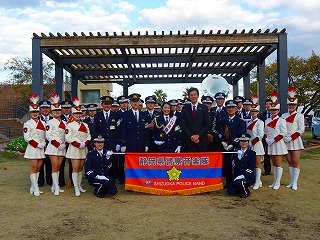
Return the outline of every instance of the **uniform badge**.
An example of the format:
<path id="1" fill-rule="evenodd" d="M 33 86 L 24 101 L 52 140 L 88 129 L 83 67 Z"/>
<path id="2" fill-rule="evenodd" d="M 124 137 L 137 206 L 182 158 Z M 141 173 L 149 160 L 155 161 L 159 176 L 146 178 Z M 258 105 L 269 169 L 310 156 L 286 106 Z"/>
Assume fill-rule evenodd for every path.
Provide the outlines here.
<path id="1" fill-rule="evenodd" d="M 115 119 L 112 119 L 112 122 L 115 122 Z"/>
<path id="2" fill-rule="evenodd" d="M 110 130 L 114 130 L 115 128 L 116 127 L 112 125 L 111 127 L 110 125 Z"/>
<path id="3" fill-rule="evenodd" d="M 69 130 L 67 128 L 65 131 L 65 134 L 68 134 Z"/>
<path id="4" fill-rule="evenodd" d="M 47 131 L 51 128 L 50 127 L 48 124 L 46 127 L 46 131 Z"/>
<path id="5" fill-rule="evenodd" d="M 27 127 L 23 128 L 23 132 L 25 133 L 29 130 L 26 128 Z"/>

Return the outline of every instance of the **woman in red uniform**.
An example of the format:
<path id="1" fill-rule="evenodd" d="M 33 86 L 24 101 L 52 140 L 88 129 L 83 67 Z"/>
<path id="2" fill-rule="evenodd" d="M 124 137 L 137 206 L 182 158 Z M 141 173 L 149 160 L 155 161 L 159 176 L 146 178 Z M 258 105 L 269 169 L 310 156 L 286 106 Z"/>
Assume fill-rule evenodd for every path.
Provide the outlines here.
<path id="1" fill-rule="evenodd" d="M 74 185 L 75 195 L 80 197 L 81 193 L 79 192 L 87 192 L 81 187 L 82 176 L 82 172 L 84 164 L 88 150 L 86 146 L 90 144 L 91 135 L 87 124 L 81 121 L 80 119 L 82 115 L 81 107 L 78 98 L 73 98 L 72 100 L 74 105 L 72 108 L 72 118 L 68 120 L 65 133 L 65 138 L 66 142 L 70 144 L 66 154 L 66 158 L 70 158 L 72 163 L 72 178 Z"/>
<path id="2" fill-rule="evenodd" d="M 289 98 L 288 96 L 287 104 L 288 108 L 288 112 L 283 114 L 282 116 L 286 121 L 287 131 L 287 135 L 284 139 L 288 152 L 286 156 L 289 165 L 289 169 L 291 180 L 290 184 L 285 187 L 295 190 L 297 190 L 297 183 L 300 171 L 300 158 L 301 152 L 304 148 L 303 143 L 301 138 L 301 134 L 305 131 L 304 119 L 304 115 L 296 111 L 298 99 L 295 97 L 296 93 L 296 88 L 290 87 L 288 92 Z"/>
<path id="3" fill-rule="evenodd" d="M 60 119 L 61 113 L 61 105 L 59 102 L 59 97 L 55 92 L 51 97 L 52 104 L 51 105 L 51 110 L 53 115 L 53 119 L 49 120 L 46 127 L 46 137 L 49 143 L 46 149 L 45 154 L 49 155 L 52 167 L 52 176 L 53 184 L 51 190 L 56 196 L 61 192 L 65 192 L 62 190 L 60 190 L 59 181 L 59 170 L 66 152 L 65 136 L 66 122 Z"/>
<path id="4" fill-rule="evenodd" d="M 30 194 L 34 194 L 36 196 L 40 196 L 40 193 L 38 185 L 39 170 L 45 157 L 44 149 L 46 145 L 45 132 L 45 123 L 39 119 L 39 113 L 40 111 L 39 106 L 37 103 L 40 97 L 36 94 L 32 94 L 30 97 L 30 101 L 33 103 L 29 105 L 29 110 L 31 119 L 24 123 L 23 130 L 24 134 L 24 138 L 28 144 L 24 157 L 29 159 L 30 167 L 30 179 L 31 183 Z"/>

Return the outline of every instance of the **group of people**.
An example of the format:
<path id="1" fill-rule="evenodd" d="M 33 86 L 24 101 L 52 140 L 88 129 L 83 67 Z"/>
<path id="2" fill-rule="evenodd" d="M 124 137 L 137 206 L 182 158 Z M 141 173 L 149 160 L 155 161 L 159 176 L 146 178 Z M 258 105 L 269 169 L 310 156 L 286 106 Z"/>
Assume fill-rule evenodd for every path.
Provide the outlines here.
<path id="1" fill-rule="evenodd" d="M 226 101 L 226 95 L 222 92 L 216 93 L 214 97 L 204 95 L 199 103 L 199 89 L 191 87 L 188 91 L 188 99 L 184 101 L 180 99 L 175 99 L 162 103 L 158 111 L 156 96 L 149 96 L 145 98 L 146 111 L 141 110 L 142 102 L 141 95 L 136 93 L 126 96 L 121 96 L 115 99 L 110 96 L 101 97 L 101 110 L 97 112 L 97 104 L 81 105 L 77 98 L 72 99 L 72 103 L 68 101 L 59 102 L 59 96 L 53 94 L 49 101 L 38 102 L 37 96 L 31 95 L 30 115 L 31 119 L 24 124 L 24 137 L 28 144 L 25 155 L 30 161 L 31 170 L 30 175 L 31 184 L 30 193 L 39 196 L 41 192 L 38 187 L 44 184 L 40 180 L 42 165 L 51 165 L 51 172 L 46 171 L 46 178 L 47 184 L 52 185 L 51 189 L 54 195 L 58 195 L 64 191 L 60 188 L 64 185 L 64 162 L 69 159 L 69 177 L 74 187 L 75 195 L 79 197 L 84 190 L 81 183 L 83 168 L 88 181 L 94 188 L 94 194 L 98 197 L 117 193 L 116 180 L 121 184 L 125 183 L 124 155 L 113 153 L 138 152 L 223 152 L 223 175 L 225 179 L 225 187 L 230 194 L 238 194 L 242 197 L 247 197 L 250 193 L 249 187 L 256 189 L 262 187 L 260 162 L 264 161 L 265 169 L 264 175 L 269 175 L 271 170 L 270 158 L 273 165 L 274 181 L 269 187 L 279 189 L 283 170 L 282 165 L 282 155 L 288 159 L 291 182 L 287 187 L 297 190 L 297 182 L 300 170 L 300 154 L 303 147 L 300 135 L 304 132 L 304 122 L 303 115 L 296 112 L 297 102 L 294 88 L 289 88 L 288 107 L 288 112 L 279 117 L 280 106 L 278 102 L 276 92 L 272 94 L 271 98 L 266 100 L 266 111 L 260 113 L 257 96 L 253 95 L 252 99 L 237 96 L 230 100 Z M 44 108 L 49 106 L 49 111 L 43 111 Z M 215 99 L 216 106 L 212 107 Z M 49 115 L 51 109 L 52 116 Z"/>

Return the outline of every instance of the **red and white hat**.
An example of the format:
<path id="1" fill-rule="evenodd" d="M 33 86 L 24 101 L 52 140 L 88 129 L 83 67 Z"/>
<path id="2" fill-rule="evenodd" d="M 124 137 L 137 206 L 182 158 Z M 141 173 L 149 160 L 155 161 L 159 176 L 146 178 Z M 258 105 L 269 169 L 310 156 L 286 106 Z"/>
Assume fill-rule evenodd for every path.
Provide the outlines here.
<path id="1" fill-rule="evenodd" d="M 279 110 L 280 108 L 280 104 L 278 102 L 278 92 L 272 92 L 271 94 L 271 98 L 270 96 L 272 102 L 271 105 L 270 110 Z"/>
<path id="2" fill-rule="evenodd" d="M 72 98 L 73 105 L 72 110 L 72 114 L 77 113 L 82 113 L 82 109 L 80 105 L 80 101 L 79 101 L 78 97 L 73 97 L 75 98 Z"/>
<path id="3" fill-rule="evenodd" d="M 50 97 L 50 100 L 52 104 L 51 103 L 51 108 L 52 112 L 54 110 L 61 110 L 61 104 L 59 102 L 60 98 L 58 94 L 57 93 L 53 93 Z"/>
<path id="4" fill-rule="evenodd" d="M 29 99 L 32 104 L 29 105 L 29 112 L 31 112 L 40 111 L 39 107 L 39 103 L 38 105 L 37 103 L 39 99 L 39 95 L 37 94 L 31 94 L 29 97 Z"/>
<path id="5" fill-rule="evenodd" d="M 297 105 L 298 101 L 298 98 L 295 97 L 297 93 L 296 92 L 297 89 L 294 87 L 289 87 L 288 89 L 288 93 L 287 104 L 290 105 L 290 104 L 293 105 Z"/>
<path id="6" fill-rule="evenodd" d="M 253 104 L 251 106 L 251 110 L 249 111 L 260 112 L 260 107 L 258 103 L 258 99 L 259 99 L 257 94 L 253 94 L 252 96 L 252 100 Z"/>

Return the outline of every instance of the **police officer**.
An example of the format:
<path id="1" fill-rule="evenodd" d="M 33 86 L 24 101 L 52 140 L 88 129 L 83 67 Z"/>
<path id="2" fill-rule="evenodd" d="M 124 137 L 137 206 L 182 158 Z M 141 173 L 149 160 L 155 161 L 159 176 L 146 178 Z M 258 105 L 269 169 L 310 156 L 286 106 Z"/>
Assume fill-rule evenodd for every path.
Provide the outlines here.
<path id="1" fill-rule="evenodd" d="M 94 150 L 93 149 L 93 131 L 94 115 L 96 114 L 96 110 L 97 104 L 92 103 L 87 105 L 86 106 L 88 113 L 88 114 L 83 121 L 84 122 L 88 125 L 90 131 L 91 137 L 91 142 L 89 146 L 88 144 L 88 151 Z"/>
<path id="2" fill-rule="evenodd" d="M 95 114 L 94 118 L 93 131 L 93 135 L 96 139 L 100 134 L 105 140 L 104 148 L 109 151 L 116 151 L 116 146 L 118 139 L 118 132 L 117 128 L 120 122 L 120 118 L 118 113 L 111 111 L 111 106 L 114 101 L 113 97 L 109 96 L 104 96 L 100 98 L 101 102 L 101 105 L 103 109 L 102 111 Z M 113 166 L 117 166 L 117 158 L 110 157 L 113 163 Z M 110 172 L 114 179 L 116 171 L 113 167 Z"/>
<path id="3" fill-rule="evenodd" d="M 148 142 L 149 140 L 150 144 L 149 152 L 156 152 L 157 147 L 151 139 L 152 139 L 152 131 L 154 127 L 154 121 L 153 121 L 156 116 L 160 113 L 154 110 L 156 101 L 157 100 L 155 96 L 149 96 L 145 98 L 146 110 L 145 112 L 147 113 L 147 121 L 149 129 L 149 137 Z"/>
<path id="4" fill-rule="evenodd" d="M 236 115 L 237 107 L 236 101 L 230 100 L 226 102 L 226 105 L 228 113 L 228 117 L 224 118 L 221 122 L 217 122 L 219 135 L 223 148 L 227 151 L 231 151 L 238 148 L 239 146 L 237 139 L 242 136 L 242 134 L 246 133 L 246 129 L 245 122 Z M 223 173 L 226 179 L 226 189 L 233 179 L 232 167 L 231 162 L 231 154 L 223 154 Z"/>
<path id="5" fill-rule="evenodd" d="M 48 155 L 46 155 L 46 156 L 41 167 L 40 166 L 38 182 L 39 187 L 41 187 L 45 184 L 45 180 L 48 185 L 52 186 L 52 167 L 50 159 Z M 40 111 L 40 115 L 39 118 L 47 124 L 47 122 L 53 118 L 50 114 L 51 110 L 50 109 L 51 105 L 50 101 L 46 100 L 43 100 L 39 102 Z"/>
<path id="6" fill-rule="evenodd" d="M 233 101 L 235 101 L 237 105 L 237 110 L 236 115 L 242 119 L 243 119 L 243 115 L 245 111 L 243 107 L 243 103 L 245 99 L 241 96 L 235 96 L 233 99 Z"/>
<path id="7" fill-rule="evenodd" d="M 103 198 L 107 194 L 115 195 L 118 191 L 112 177 L 109 172 L 112 165 L 111 154 L 112 156 L 112 151 L 106 151 L 104 147 L 105 139 L 100 135 L 94 138 L 94 150 L 87 154 L 87 159 L 84 166 L 86 176 L 88 177 L 88 183 L 94 187 L 94 195 L 99 198 Z"/>
<path id="8" fill-rule="evenodd" d="M 116 112 L 118 112 L 120 108 L 120 106 L 118 102 L 119 101 L 114 100 L 111 106 L 111 111 Z"/>
<path id="9" fill-rule="evenodd" d="M 122 120 L 120 126 L 120 140 L 121 152 L 147 152 L 149 149 L 148 128 L 148 124 L 147 120 L 148 118 L 146 113 L 139 110 L 139 104 L 141 95 L 136 93 L 132 93 L 134 94 L 129 95 L 130 104 L 132 108 L 128 111 L 127 111 L 122 114 Z"/>
<path id="10" fill-rule="evenodd" d="M 249 196 L 250 192 L 248 186 L 250 186 L 254 183 L 255 179 L 255 169 L 256 155 L 254 151 L 249 149 L 249 145 L 250 135 L 248 134 L 244 134 L 239 138 L 240 148 L 233 156 L 233 162 L 232 162 L 234 169 L 234 178 L 227 189 L 227 192 L 232 195 L 239 194 L 241 198 L 245 198 Z"/>
<path id="11" fill-rule="evenodd" d="M 245 98 L 243 104 L 244 110 L 242 118 L 242 121 L 243 119 L 246 123 L 246 128 L 248 125 L 248 124 L 252 119 L 251 113 L 250 111 L 253 103 L 251 99 L 249 98 Z"/>

